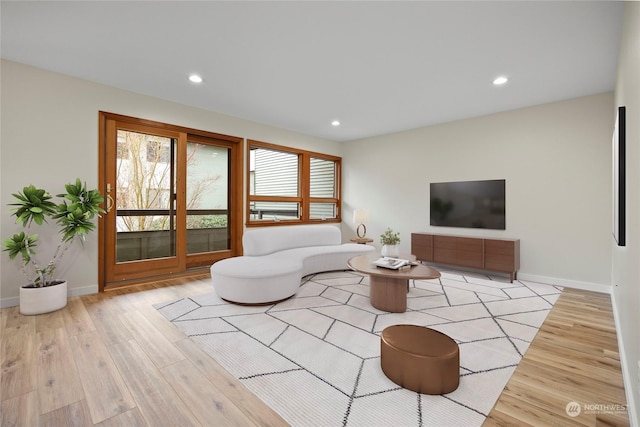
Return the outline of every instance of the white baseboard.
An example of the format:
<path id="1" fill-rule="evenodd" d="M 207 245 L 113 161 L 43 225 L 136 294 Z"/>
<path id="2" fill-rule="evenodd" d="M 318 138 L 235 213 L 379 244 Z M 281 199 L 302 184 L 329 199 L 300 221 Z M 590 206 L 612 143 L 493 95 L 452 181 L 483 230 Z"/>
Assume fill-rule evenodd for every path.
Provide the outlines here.
<path id="1" fill-rule="evenodd" d="M 638 427 L 640 421 L 637 417 L 639 408 L 636 407 L 633 390 L 634 378 L 629 362 L 626 357 L 626 353 L 623 340 L 621 339 L 620 328 L 620 322 L 616 300 L 615 293 L 612 293 L 612 305 L 617 337 L 619 355 L 620 359 L 624 386 L 627 403 L 627 411 L 629 415 L 630 422 L 630 426 L 634 427 Z"/>
<path id="2" fill-rule="evenodd" d="M 99 289 L 98 285 L 96 284 L 97 285 L 93 285 L 77 288 L 73 288 L 68 290 L 69 297 L 73 297 L 78 296 L 98 293 Z"/>
<path id="3" fill-rule="evenodd" d="M 518 272 L 517 278 L 520 280 L 567 287 L 602 293 L 611 294 L 612 290 L 611 286 L 601 284 L 558 278 L 522 273 Z"/>
<path id="4" fill-rule="evenodd" d="M 88 286 L 68 289 L 68 297 L 72 297 L 90 294 L 98 293 L 98 285 L 92 285 Z M 16 297 L 0 298 L 0 308 L 6 308 L 10 307 L 19 306 L 19 298 L 17 295 Z"/>
<path id="5" fill-rule="evenodd" d="M 524 273 L 517 271 L 517 279 L 520 280 L 534 282 L 543 284 L 567 287 L 602 293 L 611 294 L 612 290 L 611 286 L 595 283 L 578 281 L 532 274 Z M 422 261 L 422 264 L 433 266 L 437 269 L 444 271 L 448 270 L 453 271 L 468 272 L 487 276 L 504 277 L 509 277 L 509 273 L 498 273 L 485 270 L 470 268 L 456 266 L 442 265 L 435 263 Z"/>
<path id="6" fill-rule="evenodd" d="M 12 297 L 10 298 L 4 298 L 0 299 L 0 308 L 6 308 L 16 306 L 20 305 L 19 304 L 19 297 Z"/>

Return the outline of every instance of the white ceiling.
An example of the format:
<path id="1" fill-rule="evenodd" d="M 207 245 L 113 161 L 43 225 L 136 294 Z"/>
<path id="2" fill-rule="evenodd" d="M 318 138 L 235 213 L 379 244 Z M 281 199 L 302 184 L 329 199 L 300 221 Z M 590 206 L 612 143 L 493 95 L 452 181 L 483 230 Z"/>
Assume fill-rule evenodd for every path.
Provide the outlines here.
<path id="1" fill-rule="evenodd" d="M 316 2 L 122 1 L 17 1 L 0 3 L 2 58 L 113 86 L 335 141 L 344 141 L 614 90 L 623 2 L 455 2 L 387 1 Z M 205 82 L 196 86 L 186 79 L 190 72 L 201 73 Z M 503 87 L 493 87 L 492 80 L 501 73 L 511 78 Z M 343 123 L 337 128 L 329 123 L 336 118 Z"/>

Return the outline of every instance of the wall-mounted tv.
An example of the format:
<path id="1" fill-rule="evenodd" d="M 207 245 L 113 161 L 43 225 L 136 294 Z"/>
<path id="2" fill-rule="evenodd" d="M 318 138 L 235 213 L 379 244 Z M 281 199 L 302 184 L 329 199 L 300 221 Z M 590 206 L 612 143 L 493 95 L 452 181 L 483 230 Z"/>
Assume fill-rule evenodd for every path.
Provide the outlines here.
<path id="1" fill-rule="evenodd" d="M 492 180 L 430 183 L 430 225 L 435 226 L 495 229 L 504 230 L 506 225 L 505 212 L 505 179 L 501 180 Z"/>

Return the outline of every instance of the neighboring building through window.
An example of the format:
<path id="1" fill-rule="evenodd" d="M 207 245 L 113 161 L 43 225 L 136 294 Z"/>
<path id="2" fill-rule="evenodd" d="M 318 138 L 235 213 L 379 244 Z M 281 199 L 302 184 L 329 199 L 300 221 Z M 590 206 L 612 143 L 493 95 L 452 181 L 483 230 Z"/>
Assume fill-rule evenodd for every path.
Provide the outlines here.
<path id="1" fill-rule="evenodd" d="M 340 176 L 341 158 L 324 154 L 311 152 L 255 141 L 249 141 L 249 211 L 248 225 L 282 222 L 307 223 L 319 221 L 340 222 Z"/>
<path id="2" fill-rule="evenodd" d="M 310 189 L 309 193 L 310 199 L 310 206 L 309 211 L 310 215 L 310 219 L 317 219 L 336 218 L 338 214 L 336 187 L 337 173 L 337 164 L 335 161 L 314 157 L 310 157 Z"/>

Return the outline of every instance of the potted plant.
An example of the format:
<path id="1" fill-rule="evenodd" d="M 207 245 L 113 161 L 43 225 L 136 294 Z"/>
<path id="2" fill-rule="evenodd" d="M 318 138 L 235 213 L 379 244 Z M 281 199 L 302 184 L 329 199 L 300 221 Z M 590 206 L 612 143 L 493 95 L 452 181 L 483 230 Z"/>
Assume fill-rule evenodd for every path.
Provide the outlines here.
<path id="1" fill-rule="evenodd" d="M 16 207 L 10 212 L 17 218 L 15 222 L 23 227 L 23 231 L 3 240 L 3 251 L 7 251 L 11 260 L 20 255 L 22 262 L 22 271 L 29 283 L 20 288 L 20 313 L 25 314 L 41 314 L 57 310 L 67 305 L 67 282 L 54 276 L 58 264 L 75 240 L 83 243 L 87 234 L 96 229 L 92 219 L 105 211 L 100 206 L 104 199 L 98 190 L 87 190 L 86 184 L 77 179 L 74 183 L 65 184 L 65 192 L 56 196 L 62 200 L 57 204 L 53 202 L 51 194 L 44 190 L 31 185 L 24 187 L 22 192 L 13 194 L 15 202 L 8 205 Z M 45 265 L 36 260 L 38 234 L 31 234 L 32 227 L 48 224 L 47 218 L 52 220 L 59 229 L 60 239 L 50 260 Z"/>
<path id="2" fill-rule="evenodd" d="M 387 229 L 380 237 L 380 242 L 383 246 L 382 245 L 381 255 L 389 257 L 399 257 L 399 250 L 397 245 L 400 243 L 400 239 L 399 232 L 394 233 L 391 228 L 387 228 Z"/>

